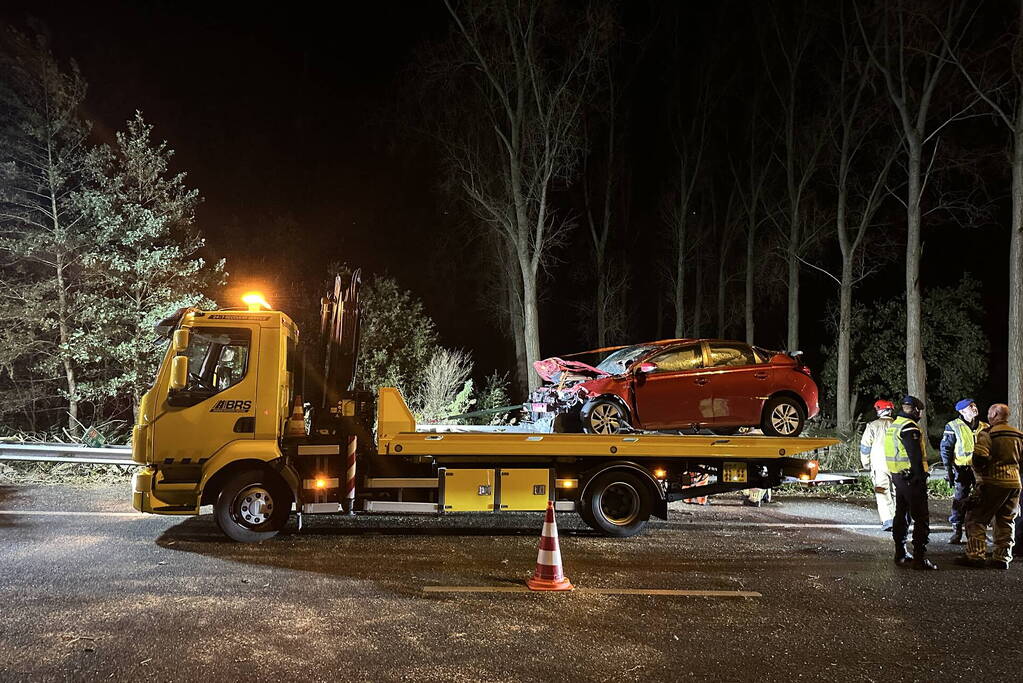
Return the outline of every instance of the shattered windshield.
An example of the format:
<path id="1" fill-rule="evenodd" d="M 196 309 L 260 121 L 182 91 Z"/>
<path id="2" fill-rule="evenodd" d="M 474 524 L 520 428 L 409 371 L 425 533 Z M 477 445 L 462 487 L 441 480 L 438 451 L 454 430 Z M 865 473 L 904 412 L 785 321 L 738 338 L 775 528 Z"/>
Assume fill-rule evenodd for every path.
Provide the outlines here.
<path id="1" fill-rule="evenodd" d="M 638 345 L 620 349 L 614 352 L 595 367 L 611 375 L 617 375 L 623 373 L 635 360 L 655 347 L 644 345 Z"/>

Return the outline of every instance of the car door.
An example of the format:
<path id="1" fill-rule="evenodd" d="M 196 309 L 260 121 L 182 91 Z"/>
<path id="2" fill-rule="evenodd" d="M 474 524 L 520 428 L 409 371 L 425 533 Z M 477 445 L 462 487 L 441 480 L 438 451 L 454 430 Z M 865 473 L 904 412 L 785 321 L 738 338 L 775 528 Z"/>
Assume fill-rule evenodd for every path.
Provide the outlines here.
<path id="1" fill-rule="evenodd" d="M 704 366 L 704 352 L 701 344 L 696 342 L 672 347 L 647 358 L 644 362 L 654 366 L 647 372 L 637 372 L 634 386 L 636 410 L 639 423 L 646 429 L 680 429 L 692 426 L 709 424 L 713 419 L 713 386 L 712 375 Z"/>
<path id="2" fill-rule="evenodd" d="M 771 366 L 761 361 L 750 346 L 737 342 L 708 342 L 708 364 L 713 373 L 714 424 L 729 425 L 755 425 L 760 423 L 762 406 L 771 391 Z"/>

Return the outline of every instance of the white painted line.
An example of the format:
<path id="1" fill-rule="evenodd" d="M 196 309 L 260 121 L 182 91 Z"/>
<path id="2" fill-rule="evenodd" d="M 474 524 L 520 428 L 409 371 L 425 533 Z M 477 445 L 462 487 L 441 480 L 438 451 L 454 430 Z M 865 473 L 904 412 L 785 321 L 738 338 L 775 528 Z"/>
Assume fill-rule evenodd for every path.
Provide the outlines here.
<path id="1" fill-rule="evenodd" d="M 150 516 L 143 513 L 135 512 L 115 512 L 93 511 L 57 511 L 35 510 L 0 510 L 0 515 L 25 516 L 95 516 L 116 517 L 141 518 Z"/>
<path id="2" fill-rule="evenodd" d="M 674 526 L 693 528 L 734 527 L 763 527 L 786 528 L 825 528 L 848 529 L 868 529 L 882 531 L 880 524 L 829 523 L 774 522 L 733 522 L 724 521 L 720 522 L 700 522 L 696 523 L 676 522 L 668 523 Z M 942 531 L 953 529 L 948 525 L 930 525 L 930 531 Z"/>
<path id="3" fill-rule="evenodd" d="M 424 586 L 422 590 L 428 593 L 566 593 L 610 595 L 682 596 L 687 597 L 732 597 L 755 598 L 762 597 L 762 593 L 750 591 L 712 590 L 662 589 L 622 588 L 576 588 L 572 591 L 533 591 L 525 586 Z"/>

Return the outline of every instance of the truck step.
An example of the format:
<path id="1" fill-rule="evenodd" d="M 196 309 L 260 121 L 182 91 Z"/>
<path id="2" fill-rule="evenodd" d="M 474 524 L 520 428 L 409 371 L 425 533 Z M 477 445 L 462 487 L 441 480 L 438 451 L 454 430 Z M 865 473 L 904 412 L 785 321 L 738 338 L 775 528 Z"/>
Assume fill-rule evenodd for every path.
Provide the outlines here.
<path id="1" fill-rule="evenodd" d="M 373 489 L 386 488 L 409 488 L 434 489 L 438 488 L 438 479 L 434 477 L 419 478 L 421 477 L 379 477 L 375 478 L 366 478 L 365 487 Z"/>
<path id="2" fill-rule="evenodd" d="M 364 502 L 364 510 L 367 512 L 393 512 L 397 513 L 414 512 L 437 513 L 439 510 L 437 503 L 421 502 L 370 501 Z"/>

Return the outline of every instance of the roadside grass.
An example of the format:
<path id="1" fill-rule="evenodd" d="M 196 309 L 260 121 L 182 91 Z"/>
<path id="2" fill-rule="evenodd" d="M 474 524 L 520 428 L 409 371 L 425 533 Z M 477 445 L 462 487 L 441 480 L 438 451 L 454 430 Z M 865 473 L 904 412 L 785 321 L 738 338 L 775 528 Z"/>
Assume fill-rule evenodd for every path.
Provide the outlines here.
<path id="1" fill-rule="evenodd" d="M 34 462 L 0 462 L 0 483 L 23 485 L 68 485 L 87 488 L 99 488 L 128 482 L 131 478 L 131 468 L 118 465 L 105 465 Z"/>
<path id="2" fill-rule="evenodd" d="M 817 498 L 852 499 L 873 499 L 875 494 L 872 482 L 868 474 L 860 474 L 854 484 L 824 485 L 785 484 L 775 490 L 777 494 L 787 496 Z M 928 494 L 931 499 L 942 500 L 952 498 L 953 491 L 947 480 L 941 477 L 931 477 L 928 481 Z"/>

